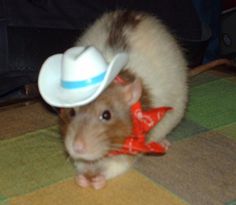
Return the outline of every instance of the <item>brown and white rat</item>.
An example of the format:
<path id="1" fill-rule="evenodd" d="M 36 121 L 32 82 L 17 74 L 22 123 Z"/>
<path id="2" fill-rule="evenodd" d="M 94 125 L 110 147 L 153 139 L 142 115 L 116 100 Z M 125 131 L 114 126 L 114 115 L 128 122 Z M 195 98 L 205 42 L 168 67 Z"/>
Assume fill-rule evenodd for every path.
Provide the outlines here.
<path id="1" fill-rule="evenodd" d="M 158 141 L 168 146 L 168 141 L 164 139 L 181 120 L 184 114 L 187 101 L 187 65 L 181 49 L 172 35 L 161 21 L 150 15 L 145 13 L 130 11 L 116 11 L 105 14 L 89 27 L 74 46 L 94 46 L 100 51 L 108 62 L 119 52 L 127 52 L 129 56 L 129 62 L 119 75 L 126 81 L 124 85 L 113 82 L 99 97 L 92 102 L 84 106 L 71 108 L 62 109 L 61 113 L 62 123 L 61 127 L 65 142 L 66 149 L 73 160 L 78 173 L 76 177 L 76 180 L 80 186 L 85 187 L 91 186 L 96 189 L 100 189 L 105 185 L 107 180 L 117 176 L 126 171 L 137 158 L 129 155 L 121 155 L 110 157 L 106 157 L 109 151 L 118 149 L 121 147 L 125 137 L 131 133 L 132 127 L 130 112 L 130 106 L 140 99 L 145 110 L 151 107 L 171 106 L 173 110 L 167 113 L 163 119 L 152 131 L 148 137 L 148 141 Z"/>

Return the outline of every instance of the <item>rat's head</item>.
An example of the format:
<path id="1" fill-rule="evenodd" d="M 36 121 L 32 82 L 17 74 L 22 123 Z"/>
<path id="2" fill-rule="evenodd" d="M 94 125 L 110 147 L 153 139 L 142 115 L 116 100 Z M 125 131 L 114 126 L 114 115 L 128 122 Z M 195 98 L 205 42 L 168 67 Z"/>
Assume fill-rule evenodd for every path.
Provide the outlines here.
<path id="1" fill-rule="evenodd" d="M 110 151 L 121 147 L 124 140 L 132 131 L 132 123 L 130 113 L 130 106 L 139 100 L 141 93 L 141 81 L 137 79 L 132 82 L 125 85 L 121 85 L 113 83 L 94 101 L 87 105 L 75 108 L 63 109 L 61 115 L 63 122 L 62 128 L 65 139 L 65 146 L 70 156 L 74 159 L 80 159 L 90 161 L 98 160 L 106 155 Z"/>

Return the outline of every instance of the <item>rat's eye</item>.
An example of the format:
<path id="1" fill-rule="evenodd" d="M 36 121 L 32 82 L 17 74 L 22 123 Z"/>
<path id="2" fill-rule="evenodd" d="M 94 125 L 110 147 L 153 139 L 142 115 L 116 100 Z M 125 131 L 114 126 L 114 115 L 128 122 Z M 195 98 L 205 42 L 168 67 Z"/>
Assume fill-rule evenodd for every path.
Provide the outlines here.
<path id="1" fill-rule="evenodd" d="M 103 111 L 102 115 L 100 117 L 101 120 L 106 120 L 107 121 L 111 119 L 111 112 L 108 110 L 104 110 L 106 111 Z"/>
<path id="2" fill-rule="evenodd" d="M 69 110 L 69 113 L 70 117 L 74 117 L 76 114 L 75 110 L 73 108 Z"/>

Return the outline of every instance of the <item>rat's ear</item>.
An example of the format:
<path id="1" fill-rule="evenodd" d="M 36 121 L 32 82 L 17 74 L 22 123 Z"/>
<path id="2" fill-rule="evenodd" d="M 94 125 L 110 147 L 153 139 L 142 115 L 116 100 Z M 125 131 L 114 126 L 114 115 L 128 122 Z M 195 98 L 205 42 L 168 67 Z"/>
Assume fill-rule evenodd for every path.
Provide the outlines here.
<path id="1" fill-rule="evenodd" d="M 142 83 L 140 79 L 138 78 L 137 77 L 134 81 L 124 86 L 124 98 L 125 100 L 128 104 L 130 106 L 137 102 L 140 98 L 142 93 Z"/>

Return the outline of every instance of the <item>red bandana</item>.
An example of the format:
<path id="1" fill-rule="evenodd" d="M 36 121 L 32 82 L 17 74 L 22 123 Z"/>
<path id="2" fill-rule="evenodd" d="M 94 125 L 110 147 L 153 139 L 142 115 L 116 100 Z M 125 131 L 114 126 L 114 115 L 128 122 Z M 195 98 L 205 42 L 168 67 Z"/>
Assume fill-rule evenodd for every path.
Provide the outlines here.
<path id="1" fill-rule="evenodd" d="M 121 149 L 116 151 L 112 151 L 108 153 L 108 156 L 113 156 L 117 155 L 126 154 L 135 155 L 139 153 L 149 153 L 164 154 L 166 150 L 162 145 L 156 142 L 154 142 L 146 143 L 145 135 L 164 117 L 165 113 L 173 109 L 170 107 L 165 107 L 153 108 L 149 110 L 145 111 L 142 110 L 142 107 L 140 102 L 138 102 L 131 106 L 132 119 L 133 123 L 132 135 L 128 136 L 127 136 Z"/>

